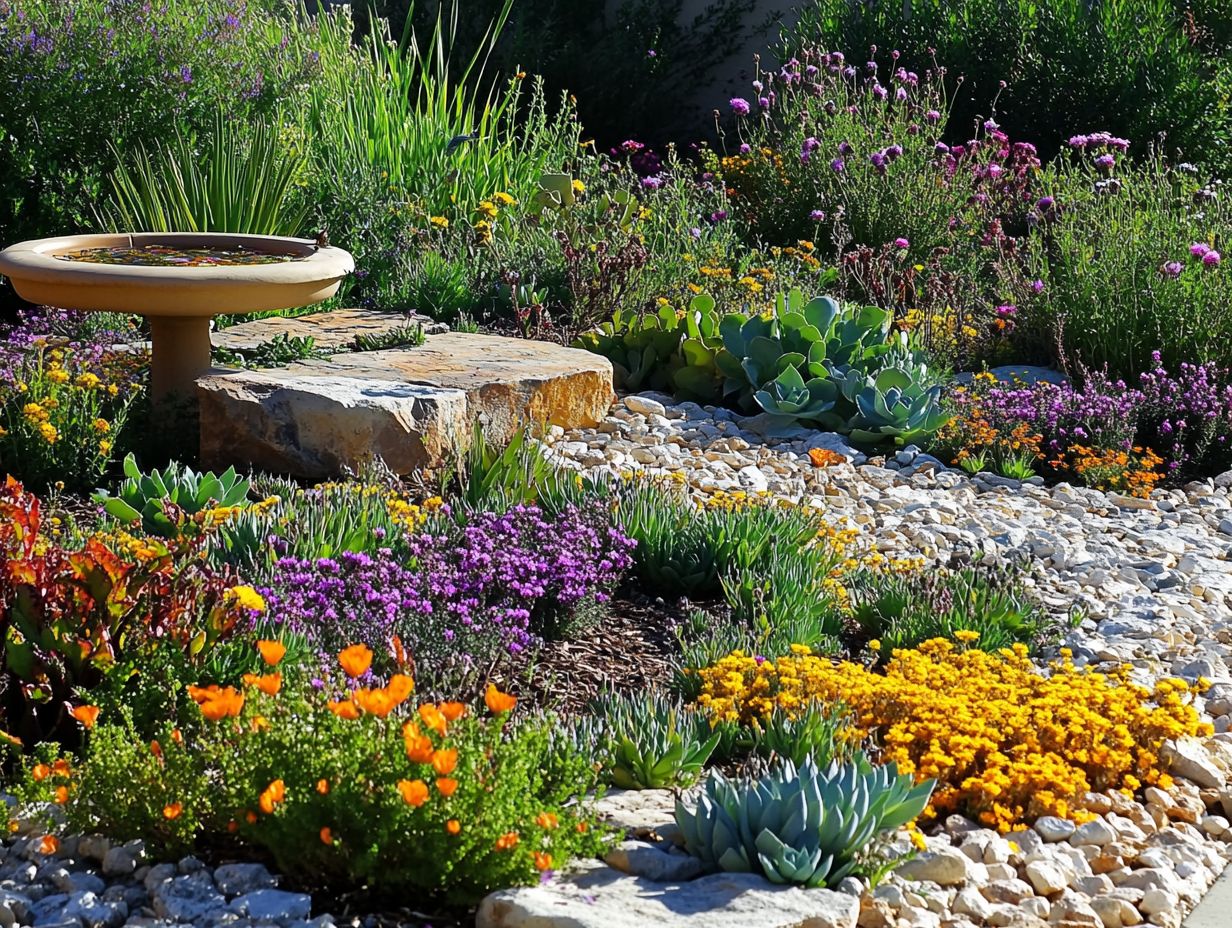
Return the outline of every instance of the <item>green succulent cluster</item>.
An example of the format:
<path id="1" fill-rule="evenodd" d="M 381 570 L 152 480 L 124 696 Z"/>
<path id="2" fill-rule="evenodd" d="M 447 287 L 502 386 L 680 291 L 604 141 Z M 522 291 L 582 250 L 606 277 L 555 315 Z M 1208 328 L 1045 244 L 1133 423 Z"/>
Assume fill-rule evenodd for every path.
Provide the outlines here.
<path id="1" fill-rule="evenodd" d="M 686 849 L 710 868 L 727 871 L 760 873 L 772 882 L 801 884 L 808 887 L 834 886 L 859 866 L 861 853 L 877 835 L 900 828 L 922 813 L 935 785 L 932 780 L 914 786 L 910 776 L 899 774 L 894 764 L 875 768 L 861 755 L 846 763 L 833 762 L 821 771 L 810 757 L 798 766 L 786 760 L 775 770 L 756 781 L 734 781 L 712 771 L 692 809 L 677 799 L 675 818 L 684 836 Z"/>
<path id="2" fill-rule="evenodd" d="M 598 721 L 593 737 L 600 746 L 600 760 L 612 785 L 626 789 L 655 789 L 692 785 L 720 741 L 720 734 L 713 731 L 705 715 L 688 710 L 682 702 L 657 695 L 625 696 L 608 694 L 598 698 L 592 706 Z"/>
<path id="3" fill-rule="evenodd" d="M 211 508 L 245 506 L 251 485 L 250 481 L 239 476 L 233 467 L 218 476 L 210 472 L 200 473 L 174 462 L 161 471 L 154 469 L 144 475 L 138 467 L 134 455 L 130 454 L 124 459 L 123 468 L 126 479 L 121 483 L 115 496 L 102 489 L 93 495 L 94 501 L 102 505 L 108 515 L 125 524 L 140 523 L 147 534 L 173 538 L 181 534 L 183 519 Z"/>
<path id="4" fill-rule="evenodd" d="M 722 402 L 748 413 L 765 412 L 788 423 L 806 423 L 850 434 L 855 440 L 872 445 L 891 440 L 903 444 L 924 439 L 938 429 L 948 418 L 940 403 L 941 381 L 903 334 L 891 336 L 892 313 L 874 306 L 843 306 L 829 296 L 806 300 L 800 290 L 776 295 L 774 311 L 762 314 L 719 313 L 709 295 L 697 295 L 683 313 L 667 306 L 652 314 L 620 309 L 609 322 L 575 340 L 574 345 L 604 355 L 614 362 L 619 387 L 632 391 L 649 389 L 673 392 L 678 398 L 707 403 Z"/>

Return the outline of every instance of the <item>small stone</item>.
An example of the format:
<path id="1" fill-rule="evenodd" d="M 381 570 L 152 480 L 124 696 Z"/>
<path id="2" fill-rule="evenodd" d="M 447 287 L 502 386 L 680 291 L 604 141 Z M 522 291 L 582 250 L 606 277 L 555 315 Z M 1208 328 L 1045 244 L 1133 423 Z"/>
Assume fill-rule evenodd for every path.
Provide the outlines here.
<path id="1" fill-rule="evenodd" d="M 108 876 L 126 876 L 131 874 L 136 870 L 137 864 L 136 858 L 131 850 L 125 846 L 111 847 L 104 856 L 102 864 L 103 873 Z"/>
<path id="2" fill-rule="evenodd" d="M 1178 910 L 1179 898 L 1173 893 L 1160 888 L 1149 888 L 1144 893 L 1142 899 L 1137 908 L 1145 915 L 1150 916 L 1166 912 Z"/>
<path id="3" fill-rule="evenodd" d="M 1036 820 L 1033 828 L 1046 842 L 1055 843 L 1069 839 L 1076 832 L 1076 826 L 1072 821 L 1054 816 L 1042 816 Z"/>
<path id="4" fill-rule="evenodd" d="M 678 882 L 695 878 L 703 872 L 704 868 L 700 860 L 685 854 L 671 854 L 648 842 L 626 840 L 610 850 L 604 858 L 608 865 L 627 874 L 643 877 L 658 882 Z"/>
<path id="5" fill-rule="evenodd" d="M 240 896 L 231 903 L 232 911 L 256 921 L 283 921 L 293 919 L 307 919 L 311 911 L 311 897 L 305 894 L 288 892 L 275 889 L 258 889 Z"/>
<path id="6" fill-rule="evenodd" d="M 1127 900 L 1106 895 L 1097 895 L 1092 898 L 1090 902 L 1091 907 L 1100 918 L 1105 928 L 1126 928 L 1141 923 L 1142 919 L 1138 909 Z"/>
<path id="7" fill-rule="evenodd" d="M 1226 786 L 1226 778 L 1201 742 L 1195 738 L 1184 738 L 1165 742 L 1159 755 L 1173 773 L 1190 780 L 1199 787 L 1217 789 Z"/>
<path id="8" fill-rule="evenodd" d="M 1102 819 L 1095 819 L 1077 827 L 1074 833 L 1069 839 L 1069 843 L 1075 846 L 1088 845 L 1103 846 L 1111 843 L 1117 839 L 1117 832 L 1112 826 Z"/>
<path id="9" fill-rule="evenodd" d="M 899 865 L 895 872 L 903 879 L 932 881 L 942 886 L 956 885 L 966 881 L 970 876 L 972 869 L 972 861 L 958 850 L 951 848 L 944 848 L 939 850 L 926 852 Z"/>
<path id="10" fill-rule="evenodd" d="M 1069 885 L 1070 879 L 1062 868 L 1056 864 L 1045 860 L 1032 860 L 1025 868 L 1026 877 L 1038 894 L 1043 895 L 1049 895 L 1060 892 Z"/>
<path id="11" fill-rule="evenodd" d="M 993 905 L 983 896 L 979 890 L 973 887 L 969 887 L 959 891 L 951 907 L 951 911 L 959 915 L 968 915 L 978 922 L 985 921 L 992 911 Z"/>
<path id="12" fill-rule="evenodd" d="M 265 866 L 255 863 L 233 863 L 218 866 L 214 871 L 214 881 L 219 891 L 229 896 L 246 894 L 261 889 L 276 888 L 278 884 L 277 878 L 271 874 Z"/>
<path id="13" fill-rule="evenodd" d="M 665 416 L 666 408 L 663 404 L 655 400 L 642 396 L 632 394 L 625 397 L 623 401 L 626 408 L 632 412 L 647 416 L 655 415 Z"/>

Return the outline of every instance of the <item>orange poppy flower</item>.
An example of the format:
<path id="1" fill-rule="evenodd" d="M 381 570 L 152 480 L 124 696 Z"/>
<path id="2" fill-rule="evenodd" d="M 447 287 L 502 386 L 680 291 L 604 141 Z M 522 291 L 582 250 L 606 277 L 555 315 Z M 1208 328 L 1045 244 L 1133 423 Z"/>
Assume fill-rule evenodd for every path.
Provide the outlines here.
<path id="1" fill-rule="evenodd" d="M 559 824 L 558 818 L 555 814 L 548 812 L 541 812 L 536 819 L 536 824 L 540 827 L 549 830 L 557 828 Z"/>
<path id="2" fill-rule="evenodd" d="M 229 833 L 233 834 L 237 832 L 239 827 L 239 823 L 236 820 L 232 819 L 227 824 L 226 828 Z"/>
<path id="3" fill-rule="evenodd" d="M 400 704 L 410 697 L 414 690 L 414 680 L 410 675 L 396 673 L 391 676 L 385 690 L 395 700 L 395 704 Z"/>
<path id="4" fill-rule="evenodd" d="M 589 830 L 589 823 L 585 822 L 580 822 L 576 825 L 575 830 L 580 834 L 586 834 Z"/>
<path id="5" fill-rule="evenodd" d="M 325 826 L 320 829 L 319 836 L 322 843 L 328 845 L 332 846 L 334 840 L 332 834 L 330 827 Z"/>
<path id="6" fill-rule="evenodd" d="M 32 777 L 36 782 L 40 782 L 51 775 L 51 768 L 46 764 L 41 763 L 34 765 L 31 772 Z"/>
<path id="7" fill-rule="evenodd" d="M 39 854 L 50 855 L 56 853 L 60 846 L 60 841 L 55 835 L 47 835 L 42 838 L 38 847 Z"/>
<path id="8" fill-rule="evenodd" d="M 173 741 L 177 744 L 183 744 L 183 736 L 180 730 L 178 728 L 172 730 L 171 736 Z"/>
<path id="9" fill-rule="evenodd" d="M 220 687 L 213 685 L 205 688 L 189 686 L 188 693 L 199 704 L 202 714 L 207 720 L 214 721 L 227 717 L 239 716 L 244 704 L 244 695 L 233 687 Z"/>
<path id="10" fill-rule="evenodd" d="M 485 702 L 489 711 L 495 714 L 501 714 L 512 710 L 517 704 L 516 697 L 499 691 L 494 684 L 488 683 L 485 693 Z"/>
<path id="11" fill-rule="evenodd" d="M 441 737 L 445 737 L 447 730 L 447 723 L 445 717 L 435 705 L 430 703 L 426 703 L 418 707 L 418 711 L 421 718 L 429 729 L 437 732 Z"/>
<path id="12" fill-rule="evenodd" d="M 360 713 L 358 707 L 351 699 L 339 701 L 328 701 L 327 706 L 328 710 L 340 718 L 348 720 L 355 720 L 359 718 Z"/>
<path id="13" fill-rule="evenodd" d="M 360 688 L 354 692 L 352 699 L 355 705 L 364 712 L 379 718 L 384 718 L 395 708 L 396 704 L 384 689 L 376 689 Z"/>
<path id="14" fill-rule="evenodd" d="M 550 854 L 540 851 L 536 851 L 533 856 L 536 869 L 540 871 L 550 870 L 552 867 L 552 858 Z"/>
<path id="15" fill-rule="evenodd" d="M 276 779 L 260 794 L 258 804 L 261 811 L 266 814 L 272 814 L 276 806 L 285 800 L 285 782 L 281 779 Z"/>
<path id="16" fill-rule="evenodd" d="M 51 773 L 60 777 L 67 777 L 71 775 L 71 767 L 67 759 L 62 758 L 55 761 L 51 766 Z"/>
<path id="17" fill-rule="evenodd" d="M 456 791 L 458 784 L 457 780 L 449 778 L 438 778 L 435 782 L 437 789 L 445 798 L 449 798 Z"/>
<path id="18" fill-rule="evenodd" d="M 347 675 L 353 678 L 357 678 L 363 675 L 370 669 L 373 656 L 371 649 L 362 644 L 356 644 L 343 649 L 338 656 L 340 664 Z"/>
<path id="19" fill-rule="evenodd" d="M 441 712 L 449 722 L 456 721 L 464 715 L 466 711 L 466 705 L 461 702 L 443 702 L 438 705 Z"/>
<path id="20" fill-rule="evenodd" d="M 432 742 L 413 725 L 408 725 L 403 731 L 405 747 L 408 758 L 412 763 L 430 763 L 434 753 Z"/>
<path id="21" fill-rule="evenodd" d="M 429 798 L 429 790 L 427 784 L 420 780 L 409 781 L 404 779 L 399 781 L 398 789 L 404 801 L 411 806 L 418 807 L 422 806 Z"/>
<path id="22" fill-rule="evenodd" d="M 519 835 L 515 832 L 509 832 L 499 836 L 494 845 L 495 851 L 502 851 L 511 849 L 519 843 Z"/>
<path id="23" fill-rule="evenodd" d="M 164 818 L 170 821 L 174 820 L 180 816 L 182 812 L 182 804 L 178 802 L 164 805 L 163 814 Z"/>
<path id="24" fill-rule="evenodd" d="M 452 835 L 456 835 L 460 833 L 461 827 L 460 822 L 456 819 L 451 819 L 446 822 L 445 827 L 448 834 Z"/>
<path id="25" fill-rule="evenodd" d="M 257 642 L 257 647 L 265 663 L 270 666 L 275 666 L 282 660 L 286 652 L 286 648 L 281 642 L 274 640 L 261 640 Z"/>
<path id="26" fill-rule="evenodd" d="M 318 793 L 322 795 L 327 795 L 330 791 L 330 785 L 327 779 L 322 778 L 318 780 L 315 788 Z"/>
<path id="27" fill-rule="evenodd" d="M 248 824 L 255 824 L 258 820 L 256 813 L 251 810 L 248 810 L 245 815 L 245 819 Z"/>
<path id="28" fill-rule="evenodd" d="M 55 803 L 62 805 L 67 804 L 69 797 L 69 792 L 67 786 L 62 785 L 56 788 L 54 798 Z"/>
<path id="29" fill-rule="evenodd" d="M 457 764 L 458 753 L 457 749 L 449 748 L 451 749 L 441 749 L 434 752 L 431 761 L 434 770 L 441 776 L 446 776 L 453 772 Z"/>
<path id="30" fill-rule="evenodd" d="M 91 705 L 76 706 L 70 710 L 70 714 L 87 729 L 93 728 L 100 711 L 99 707 Z"/>
<path id="31" fill-rule="evenodd" d="M 161 761 L 163 760 L 163 752 L 160 744 L 157 739 L 152 739 L 150 743 L 150 749 L 152 754 Z"/>
<path id="32" fill-rule="evenodd" d="M 255 687 L 267 695 L 273 696 L 278 694 L 281 688 L 282 679 L 280 673 L 276 672 L 264 675 L 250 674 L 243 674 L 242 681 L 245 685 Z"/>

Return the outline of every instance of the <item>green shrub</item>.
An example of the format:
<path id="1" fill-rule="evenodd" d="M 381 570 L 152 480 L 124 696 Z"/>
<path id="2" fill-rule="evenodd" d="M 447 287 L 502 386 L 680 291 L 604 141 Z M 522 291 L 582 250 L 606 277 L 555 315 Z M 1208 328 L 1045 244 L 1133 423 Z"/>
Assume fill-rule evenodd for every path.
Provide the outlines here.
<path id="1" fill-rule="evenodd" d="M 89 490 L 97 484 L 127 440 L 126 426 L 134 402 L 142 387 L 133 380 L 112 379 L 104 367 L 102 378 L 93 371 L 98 368 L 71 347 L 35 346 L 20 362 L 10 383 L 0 384 L 0 466 L 35 489 L 46 489 L 56 485 L 76 491 Z"/>
<path id="2" fill-rule="evenodd" d="M 773 882 L 833 887 L 860 867 L 860 855 L 876 837 L 906 825 L 922 813 L 934 788 L 931 780 L 914 787 L 910 775 L 899 775 L 895 764 L 873 768 L 863 756 L 844 764 L 832 763 L 822 770 L 809 758 L 798 768 L 788 760 L 773 772 L 755 781 L 732 781 L 713 771 L 692 808 L 677 799 L 676 820 L 684 835 L 686 849 L 713 869 L 736 872 L 760 872 Z"/>
<path id="3" fill-rule="evenodd" d="M 1232 208 L 1219 183 L 1206 183 L 1191 167 L 1167 165 L 1157 153 L 1137 161 L 1119 158 L 1113 150 L 1097 146 L 1058 163 L 1045 175 L 1042 186 L 1054 205 L 1037 211 L 1038 229 L 1027 241 L 1030 274 L 1043 282 L 1040 292 L 1023 292 L 1020 302 L 1028 324 L 1046 344 L 1058 344 L 1067 360 L 1132 381 L 1158 366 L 1177 371 L 1183 363 L 1215 362 L 1222 368 L 1232 367 L 1232 279 L 1219 251 L 1228 249 L 1232 227 Z M 1097 167 L 1094 159 L 1109 156 L 1119 161 L 1112 169 Z M 1151 352 L 1160 351 L 1162 366 L 1152 362 Z M 1214 258 L 1193 253 L 1208 248 Z"/>
<path id="4" fill-rule="evenodd" d="M 413 685 L 408 677 L 393 677 L 385 687 L 354 690 L 354 683 L 334 681 L 323 692 L 306 683 L 288 683 L 269 667 L 266 674 L 248 679 L 243 690 L 211 687 L 190 690 L 201 710 L 191 708 L 177 729 L 170 721 L 156 736 L 156 750 L 116 719 L 101 717 L 87 736 L 82 759 L 68 780 L 67 827 L 125 840 L 140 837 L 160 851 L 234 839 L 268 854 L 290 878 L 392 892 L 427 894 L 469 904 L 493 889 L 535 882 L 542 871 L 563 867 L 571 857 L 596 853 L 600 836 L 579 799 L 595 780 L 583 758 L 552 759 L 550 780 L 541 770 L 549 751 L 551 718 L 506 725 L 511 698 L 489 691 L 492 714 L 480 714 L 459 703 L 413 705 L 406 702 Z"/>
<path id="5" fill-rule="evenodd" d="M 922 73 L 936 63 L 948 68 L 947 83 L 953 108 L 952 123 L 962 132 L 996 108 L 998 120 L 1011 135 L 1035 141 L 1046 152 L 1056 151 L 1070 135 L 1102 128 L 1145 145 L 1164 134 L 1169 144 L 1214 167 L 1224 162 L 1232 136 L 1227 97 L 1213 91 L 1211 76 L 1224 67 L 1232 36 L 1225 4 L 1184 0 L 1112 0 L 1093 3 L 1086 0 L 912 0 L 908 3 L 892 2 L 853 3 L 848 0 L 818 0 L 804 6 L 799 23 L 783 39 L 791 52 L 818 45 L 846 52 L 859 66 L 871 46 L 902 52 L 898 63 Z"/>

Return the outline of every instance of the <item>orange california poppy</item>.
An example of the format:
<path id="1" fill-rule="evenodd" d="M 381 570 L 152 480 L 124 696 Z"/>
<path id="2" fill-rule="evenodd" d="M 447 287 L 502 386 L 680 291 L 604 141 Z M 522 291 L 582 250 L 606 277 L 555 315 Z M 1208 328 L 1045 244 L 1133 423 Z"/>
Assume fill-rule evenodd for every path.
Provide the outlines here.
<path id="1" fill-rule="evenodd" d="M 276 806 L 285 800 L 285 782 L 281 779 L 276 779 L 260 794 L 258 804 L 261 811 L 266 814 L 272 814 Z"/>
<path id="2" fill-rule="evenodd" d="M 508 832 L 499 836 L 494 845 L 495 851 L 502 851 L 511 849 L 519 843 L 519 835 L 515 832 Z"/>
<path id="3" fill-rule="evenodd" d="M 177 744 L 183 744 L 183 736 L 180 730 L 178 728 L 172 730 L 171 735 L 173 741 Z"/>
<path id="4" fill-rule="evenodd" d="M 438 705 L 441 712 L 449 722 L 456 721 L 464 715 L 466 711 L 466 705 L 461 702 L 443 702 Z"/>
<path id="5" fill-rule="evenodd" d="M 51 768 L 46 764 L 41 763 L 34 765 L 31 772 L 32 777 L 36 782 L 40 782 L 51 775 Z"/>
<path id="6" fill-rule="evenodd" d="M 150 749 L 152 754 L 158 759 L 162 761 L 164 757 L 160 742 L 156 739 L 152 739 L 150 743 Z"/>
<path id="7" fill-rule="evenodd" d="M 319 836 L 322 843 L 328 845 L 332 845 L 334 841 L 330 827 L 325 826 L 320 829 Z"/>
<path id="8" fill-rule="evenodd" d="M 411 806 L 418 807 L 423 805 L 429 798 L 429 790 L 427 784 L 418 779 L 411 781 L 403 779 L 398 782 L 398 789 L 404 801 Z"/>
<path id="9" fill-rule="evenodd" d="M 557 828 L 559 824 L 558 818 L 555 814 L 548 812 L 541 812 L 536 819 L 536 824 L 540 827 L 549 830 Z"/>
<path id="10" fill-rule="evenodd" d="M 229 833 L 233 834 L 237 832 L 239 828 L 239 824 L 236 820 L 232 819 L 227 824 L 226 829 Z"/>
<path id="11" fill-rule="evenodd" d="M 373 656 L 372 650 L 363 644 L 356 644 L 343 649 L 338 656 L 340 664 L 347 675 L 353 678 L 357 678 L 363 675 L 370 669 Z"/>
<path id="12" fill-rule="evenodd" d="M 61 758 L 55 761 L 51 766 L 51 773 L 60 777 L 67 777 L 71 775 L 71 767 L 68 760 Z"/>
<path id="13" fill-rule="evenodd" d="M 461 829 L 461 823 L 456 819 L 451 819 L 446 822 L 445 828 L 448 834 L 453 835 L 459 834 Z"/>
<path id="14" fill-rule="evenodd" d="M 224 688 L 214 688 L 216 691 L 213 696 L 200 704 L 201 713 L 207 720 L 215 721 L 228 717 L 238 716 L 242 710 L 245 698 L 243 694 L 228 686 Z"/>
<path id="15" fill-rule="evenodd" d="M 400 704 L 410 697 L 414 690 L 414 679 L 406 674 L 396 673 L 391 676 L 385 689 L 396 704 Z"/>
<path id="16" fill-rule="evenodd" d="M 182 804 L 178 802 L 164 805 L 163 814 L 164 818 L 170 821 L 178 818 L 182 812 Z"/>
<path id="17" fill-rule="evenodd" d="M 420 732 L 414 725 L 408 725 L 403 731 L 405 747 L 408 758 L 412 763 L 430 763 L 433 757 L 434 751 L 431 740 Z"/>
<path id="18" fill-rule="evenodd" d="M 494 714 L 501 714 L 512 710 L 517 704 L 516 697 L 499 691 L 494 684 L 488 683 L 485 693 L 485 702 L 489 710 Z"/>
<path id="19" fill-rule="evenodd" d="M 435 782 L 437 789 L 445 798 L 449 798 L 456 791 L 458 784 L 457 779 L 445 778 L 438 778 Z"/>
<path id="20" fill-rule="evenodd" d="M 255 812 L 251 810 L 248 810 L 245 815 L 245 819 L 248 824 L 254 824 L 259 820 Z"/>
<path id="21" fill-rule="evenodd" d="M 425 725 L 430 729 L 436 732 L 443 738 L 447 734 L 447 723 L 445 717 L 433 703 L 426 703 L 419 706 L 418 712 Z"/>
<path id="22" fill-rule="evenodd" d="M 340 718 L 348 720 L 355 720 L 359 718 L 360 713 L 358 707 L 351 699 L 339 701 L 328 701 L 327 706 L 328 710 Z"/>
<path id="23" fill-rule="evenodd" d="M 257 642 L 257 647 L 265 663 L 270 666 L 275 666 L 282 660 L 286 652 L 286 648 L 281 642 L 274 640 L 261 640 Z"/>
<path id="24" fill-rule="evenodd" d="M 281 688 L 282 679 L 280 673 L 276 672 L 264 675 L 244 674 L 241 681 L 246 685 L 255 687 L 267 695 L 273 696 L 278 694 Z"/>
<path id="25" fill-rule="evenodd" d="M 436 773 L 442 776 L 446 776 L 453 772 L 457 764 L 458 753 L 457 749 L 450 748 L 437 750 L 433 754 L 431 762 Z"/>
<path id="26" fill-rule="evenodd" d="M 318 780 L 315 788 L 318 793 L 322 795 L 328 795 L 330 791 L 330 785 L 328 780 L 324 778 Z"/>
<path id="27" fill-rule="evenodd" d="M 550 870 L 552 867 L 552 858 L 550 854 L 540 851 L 536 851 L 533 856 L 536 869 L 540 871 Z"/>
<path id="28" fill-rule="evenodd" d="M 69 792 L 67 786 L 61 785 L 56 788 L 54 796 L 54 803 L 62 805 L 67 804 L 69 797 Z"/>
<path id="29" fill-rule="evenodd" d="M 352 697 L 353 703 L 366 713 L 383 719 L 395 708 L 396 704 L 385 689 L 376 689 L 360 688 L 355 691 Z"/>
<path id="30" fill-rule="evenodd" d="M 38 849 L 39 853 L 46 855 L 54 854 L 59 849 L 60 843 L 59 839 L 53 835 L 45 835 L 41 840 Z"/>
<path id="31" fill-rule="evenodd" d="M 75 707 L 70 710 L 70 714 L 87 729 L 93 728 L 100 711 L 99 707 L 91 705 L 83 705 Z"/>

